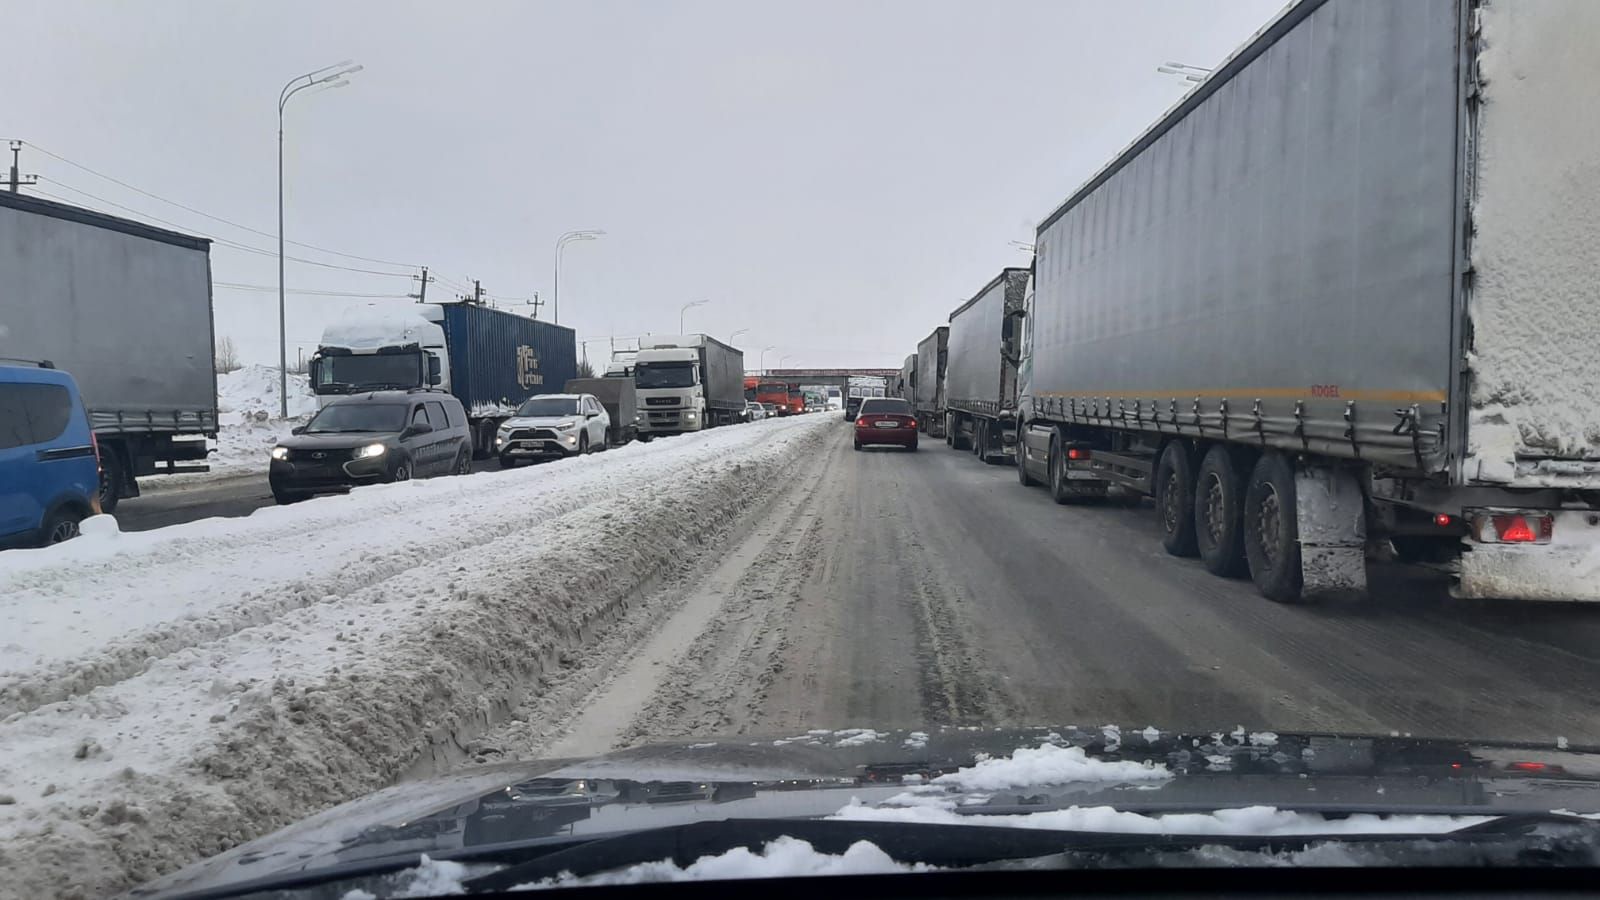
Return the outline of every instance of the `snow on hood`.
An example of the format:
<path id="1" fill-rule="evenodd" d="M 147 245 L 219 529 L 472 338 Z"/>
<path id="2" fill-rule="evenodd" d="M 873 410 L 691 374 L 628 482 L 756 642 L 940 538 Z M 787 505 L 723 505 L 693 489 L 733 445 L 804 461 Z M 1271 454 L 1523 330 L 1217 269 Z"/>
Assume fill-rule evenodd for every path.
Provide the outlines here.
<path id="1" fill-rule="evenodd" d="M 765 844 L 757 854 L 742 846 L 717 855 L 703 856 L 684 868 L 668 859 L 630 866 L 585 877 L 576 877 L 567 872 L 556 878 L 514 886 L 511 891 L 584 886 L 713 880 L 887 874 L 936 871 L 932 866 L 897 862 L 875 844 L 864 840 L 853 843 L 840 855 L 818 852 L 808 841 L 785 836 Z"/>
<path id="2" fill-rule="evenodd" d="M 1162 780 L 1173 776 L 1165 767 L 1129 761 L 1109 761 L 1091 758 L 1079 747 L 1045 743 L 1036 748 L 1018 748 L 1011 757 L 980 760 L 976 765 L 934 778 L 933 785 L 965 790 L 995 790 L 1033 786 L 1088 782 Z"/>

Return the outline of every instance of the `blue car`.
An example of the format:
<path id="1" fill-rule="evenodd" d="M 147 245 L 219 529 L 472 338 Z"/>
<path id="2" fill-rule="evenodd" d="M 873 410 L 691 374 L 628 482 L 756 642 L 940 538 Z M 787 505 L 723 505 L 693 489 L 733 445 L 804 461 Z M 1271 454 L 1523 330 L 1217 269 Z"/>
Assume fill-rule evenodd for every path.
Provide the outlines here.
<path id="1" fill-rule="evenodd" d="M 54 369 L 48 362 L 22 365 L 0 364 L 0 546 L 46 546 L 76 537 L 81 520 L 98 512 L 99 470 L 96 447 L 77 385 L 69 373 Z"/>

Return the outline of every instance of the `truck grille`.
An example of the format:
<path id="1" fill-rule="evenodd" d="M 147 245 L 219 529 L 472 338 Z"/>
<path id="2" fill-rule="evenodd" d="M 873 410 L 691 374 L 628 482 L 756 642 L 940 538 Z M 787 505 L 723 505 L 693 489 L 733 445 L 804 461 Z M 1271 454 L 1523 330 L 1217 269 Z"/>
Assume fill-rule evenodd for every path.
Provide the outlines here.
<path id="1" fill-rule="evenodd" d="M 651 406 L 676 406 L 680 405 L 680 398 L 674 397 L 648 397 L 645 401 L 646 405 Z"/>

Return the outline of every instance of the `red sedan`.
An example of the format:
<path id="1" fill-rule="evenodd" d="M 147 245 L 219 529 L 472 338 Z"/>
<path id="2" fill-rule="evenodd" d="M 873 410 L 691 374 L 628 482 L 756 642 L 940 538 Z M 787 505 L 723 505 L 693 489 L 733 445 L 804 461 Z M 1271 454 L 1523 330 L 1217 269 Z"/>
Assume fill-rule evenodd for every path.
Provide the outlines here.
<path id="1" fill-rule="evenodd" d="M 917 422 L 907 400 L 892 398 L 870 398 L 863 401 L 855 419 L 854 448 L 859 451 L 868 445 L 890 445 L 901 446 L 914 452 L 917 448 L 918 440 Z"/>

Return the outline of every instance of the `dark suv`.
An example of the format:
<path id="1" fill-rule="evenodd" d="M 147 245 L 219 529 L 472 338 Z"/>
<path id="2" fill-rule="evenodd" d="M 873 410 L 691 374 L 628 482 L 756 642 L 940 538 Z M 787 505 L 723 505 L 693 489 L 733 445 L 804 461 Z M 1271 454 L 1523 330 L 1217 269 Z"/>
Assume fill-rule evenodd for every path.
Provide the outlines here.
<path id="1" fill-rule="evenodd" d="M 416 477 L 469 473 L 472 447 L 463 407 L 455 397 L 440 390 L 416 389 L 408 391 L 379 391 L 345 397 L 332 402 L 271 451 L 269 480 L 275 500 L 282 505 L 314 494 L 343 491 L 357 485 L 403 481 Z"/>

